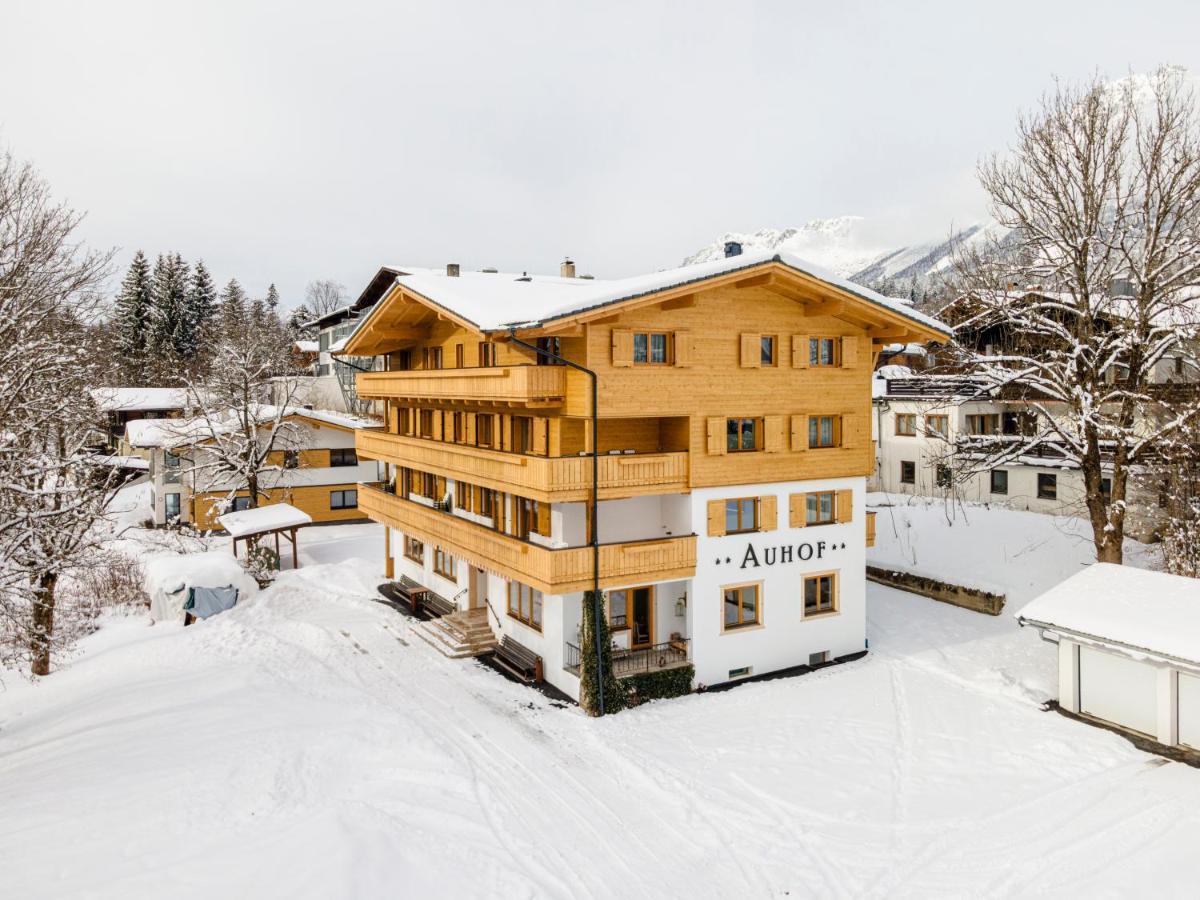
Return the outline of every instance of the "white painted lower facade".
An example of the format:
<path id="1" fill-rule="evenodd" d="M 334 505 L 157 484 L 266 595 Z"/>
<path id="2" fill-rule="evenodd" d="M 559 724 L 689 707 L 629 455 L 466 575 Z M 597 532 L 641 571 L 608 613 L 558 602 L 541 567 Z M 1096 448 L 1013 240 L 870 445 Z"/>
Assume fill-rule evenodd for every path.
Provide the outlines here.
<path id="1" fill-rule="evenodd" d="M 651 588 L 650 645 L 658 646 L 681 638 L 688 642 L 688 656 L 695 669 L 694 687 L 709 686 L 821 661 L 828 661 L 865 650 L 865 477 L 696 489 L 689 494 L 657 495 L 602 502 L 598 511 L 601 543 L 697 534 L 697 566 L 693 578 L 664 581 L 642 581 L 606 590 L 607 597 L 624 588 Z M 508 580 L 462 559 L 456 560 L 453 580 L 433 570 L 434 547 L 426 545 L 421 562 L 405 557 L 405 533 L 392 527 L 388 535 L 395 579 L 405 576 L 450 600 L 461 610 L 486 607 L 489 624 L 498 637 L 508 636 L 542 657 L 545 681 L 578 700 L 579 678 L 565 667 L 571 644 L 578 648 L 583 592 L 541 597 L 540 631 L 508 613 Z M 769 495 L 777 497 L 777 527 L 771 530 L 711 537 L 707 533 L 708 501 Z M 852 490 L 853 516 L 845 523 L 789 528 L 789 497 L 795 493 Z M 585 544 L 584 503 L 553 505 L 550 536 L 530 539 L 552 548 Z M 758 585 L 759 623 L 726 628 L 724 588 L 749 584 Z M 836 609 L 805 616 L 803 590 L 805 575 L 832 573 L 836 579 Z M 614 649 L 619 653 L 630 648 L 631 630 L 613 630 Z M 484 525 L 491 521 L 458 510 L 453 514 Z"/>

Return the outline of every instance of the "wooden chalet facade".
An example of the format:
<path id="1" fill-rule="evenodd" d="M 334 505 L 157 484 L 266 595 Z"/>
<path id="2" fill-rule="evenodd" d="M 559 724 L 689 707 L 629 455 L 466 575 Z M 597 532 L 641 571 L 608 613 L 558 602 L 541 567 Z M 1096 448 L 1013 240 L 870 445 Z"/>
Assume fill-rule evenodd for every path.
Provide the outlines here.
<path id="1" fill-rule="evenodd" d="M 577 697 L 580 602 L 592 582 L 592 447 L 598 448 L 600 584 L 607 594 L 618 672 L 692 663 L 697 684 L 709 685 L 798 665 L 828 662 L 864 649 L 864 558 L 869 529 L 863 494 L 875 461 L 871 438 L 871 376 L 875 355 L 888 343 L 946 339 L 939 323 L 865 289 L 815 273 L 803 262 L 785 255 L 742 255 L 644 277 L 605 282 L 575 277 L 565 264 L 561 277 L 387 268 L 366 292 L 365 312 L 341 352 L 376 359 L 376 370 L 357 375 L 357 393 L 382 405 L 385 427 L 357 431 L 357 455 L 384 463 L 383 485 L 360 487 L 360 509 L 387 528 L 387 576 L 427 589 L 537 655 L 546 681 Z M 593 434 L 591 376 L 595 372 L 598 426 Z"/>

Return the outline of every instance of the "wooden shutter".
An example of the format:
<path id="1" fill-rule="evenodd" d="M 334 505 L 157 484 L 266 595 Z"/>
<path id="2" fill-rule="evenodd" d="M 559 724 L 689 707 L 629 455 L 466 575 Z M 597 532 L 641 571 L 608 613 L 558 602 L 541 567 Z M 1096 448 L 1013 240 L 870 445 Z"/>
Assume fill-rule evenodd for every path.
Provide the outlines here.
<path id="1" fill-rule="evenodd" d="M 674 336 L 674 365 L 678 367 L 691 367 L 694 363 L 693 337 L 690 331 L 675 331 Z"/>
<path id="2" fill-rule="evenodd" d="M 857 367 L 859 360 L 859 338 L 856 336 L 846 336 L 841 339 L 841 366 L 844 368 L 853 368 Z"/>
<path id="3" fill-rule="evenodd" d="M 435 499 L 440 501 L 444 498 L 447 492 L 447 481 L 445 477 L 441 476 L 435 476 L 434 482 L 435 490 Z"/>
<path id="4" fill-rule="evenodd" d="M 807 368 L 809 364 L 809 343 L 810 339 L 809 335 L 792 335 L 792 364 L 793 368 Z"/>
<path id="5" fill-rule="evenodd" d="M 758 368 L 761 364 L 760 334 L 743 333 L 740 337 L 740 367 Z"/>
<path id="6" fill-rule="evenodd" d="M 853 517 L 853 493 L 851 489 L 837 490 L 836 503 L 836 518 L 838 523 L 844 523 L 851 522 Z"/>
<path id="7" fill-rule="evenodd" d="M 532 452 L 536 455 L 543 456 L 547 455 L 549 421 L 546 419 L 531 419 L 532 443 Z"/>
<path id="8" fill-rule="evenodd" d="M 806 493 L 796 493 L 789 496 L 789 526 L 793 528 L 806 527 Z"/>
<path id="9" fill-rule="evenodd" d="M 806 449 L 808 444 L 807 423 L 807 416 L 802 414 L 797 414 L 790 417 L 790 442 L 792 451 L 802 451 Z"/>
<path id="10" fill-rule="evenodd" d="M 764 417 L 764 452 L 780 452 L 785 450 L 783 416 L 777 415 Z"/>
<path id="11" fill-rule="evenodd" d="M 724 455 L 727 449 L 726 438 L 726 424 L 727 420 L 723 417 L 708 417 L 707 422 L 707 441 L 708 453 L 712 455 Z"/>
<path id="12" fill-rule="evenodd" d="M 859 447 L 864 446 L 864 439 L 863 435 L 866 417 L 862 415 L 852 414 L 841 416 L 841 438 L 840 445 L 846 447 Z"/>
<path id="13" fill-rule="evenodd" d="M 550 537 L 551 533 L 551 527 L 550 504 L 545 502 L 538 502 L 537 507 L 537 533 L 545 537 Z"/>
<path id="14" fill-rule="evenodd" d="M 617 367 L 629 367 L 633 365 L 633 339 L 632 332 L 627 329 L 614 329 L 612 331 L 612 366 Z"/>
<path id="15" fill-rule="evenodd" d="M 708 532 L 708 536 L 721 536 L 726 534 L 725 505 L 725 500 L 709 500 L 707 506 Z"/>
<path id="16" fill-rule="evenodd" d="M 759 529 L 763 531 L 775 530 L 778 526 L 777 499 L 776 495 L 767 495 L 759 498 Z"/>

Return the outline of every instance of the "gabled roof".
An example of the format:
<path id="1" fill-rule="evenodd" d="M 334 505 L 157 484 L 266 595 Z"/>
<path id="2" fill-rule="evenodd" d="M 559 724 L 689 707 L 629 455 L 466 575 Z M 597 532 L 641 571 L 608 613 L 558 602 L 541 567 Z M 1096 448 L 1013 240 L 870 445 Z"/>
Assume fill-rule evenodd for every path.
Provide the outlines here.
<path id="1" fill-rule="evenodd" d="M 91 394 L 100 409 L 107 412 L 155 411 L 183 409 L 189 406 L 187 388 L 153 387 L 102 387 L 92 389 Z"/>
<path id="2" fill-rule="evenodd" d="M 894 298 L 889 298 L 790 254 L 764 250 L 639 276 L 609 280 L 492 272 L 465 272 L 453 277 L 441 270 L 404 266 L 383 267 L 372 282 L 371 295 L 384 298 L 371 306 L 345 344 L 349 352 L 354 352 L 355 337 L 397 294 L 379 294 L 380 279 L 392 278 L 389 290 L 396 288 L 479 333 L 504 332 L 512 328 L 533 329 L 651 295 L 774 264 L 912 323 L 916 330 L 934 337 L 950 338 L 952 332 L 946 325 Z"/>
<path id="3" fill-rule="evenodd" d="M 130 446 L 144 449 L 182 447 L 211 440 L 215 429 L 227 434 L 236 431 L 239 425 L 231 419 L 226 424 L 218 419 L 212 425 L 202 417 L 193 417 L 178 419 L 143 419 L 130 422 L 126 424 L 126 439 Z M 379 427 L 381 420 L 333 411 L 298 408 L 285 409 L 281 415 L 277 407 L 264 404 L 258 408 L 258 422 L 267 426 L 279 415 L 280 421 L 298 418 L 344 430 Z"/>

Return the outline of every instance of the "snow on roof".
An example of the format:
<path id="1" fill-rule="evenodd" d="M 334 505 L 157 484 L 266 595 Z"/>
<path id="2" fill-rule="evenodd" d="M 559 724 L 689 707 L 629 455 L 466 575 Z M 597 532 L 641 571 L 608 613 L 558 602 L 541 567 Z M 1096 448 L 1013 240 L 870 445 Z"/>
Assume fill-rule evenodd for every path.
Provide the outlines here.
<path id="1" fill-rule="evenodd" d="M 95 401 L 101 409 L 108 412 L 182 409 L 188 407 L 188 391 L 184 388 L 112 387 L 94 388 L 91 393 Z"/>
<path id="2" fill-rule="evenodd" d="M 451 277 L 441 270 L 403 266 L 387 267 L 398 272 L 394 283 L 477 326 L 482 331 L 503 331 L 513 326 L 532 327 L 588 310 L 775 261 L 948 336 L 952 333 L 948 326 L 897 299 L 884 296 L 789 253 L 761 250 L 721 259 L 622 279 L 604 280 L 508 273 L 466 272 Z M 356 331 L 383 305 L 377 303 L 359 320 Z M 331 351 L 341 348 L 336 343 Z"/>
<path id="3" fill-rule="evenodd" d="M 217 518 L 232 538 L 237 538 L 267 532 L 304 526 L 312 523 L 312 516 L 287 503 L 279 503 L 266 506 L 226 513 Z"/>
<path id="4" fill-rule="evenodd" d="M 98 464 L 112 466 L 118 468 L 141 470 L 148 470 L 149 466 L 149 461 L 142 457 L 131 455 L 111 455 L 99 454 L 92 457 Z"/>
<path id="5" fill-rule="evenodd" d="M 241 426 L 231 418 L 225 419 L 215 413 L 212 424 L 202 417 L 175 419 L 136 420 L 126 424 L 126 439 L 131 447 L 144 448 L 178 447 L 211 438 L 215 431 L 233 430 Z M 271 423 L 278 415 L 280 419 L 296 416 L 316 422 L 351 429 L 379 427 L 382 420 L 335 411 L 301 408 L 287 408 L 280 413 L 280 407 L 264 404 L 257 408 L 260 423 Z"/>
<path id="6" fill-rule="evenodd" d="M 319 344 L 317 341 L 309 340 L 298 340 L 294 342 L 294 346 L 297 351 L 303 353 L 315 353 L 319 352 Z"/>
<path id="7" fill-rule="evenodd" d="M 1097 563 L 1078 573 L 1036 598 L 1015 614 L 1019 622 L 1061 629 L 1149 654 L 1166 656 L 1200 665 L 1200 580 L 1121 565 Z"/>

